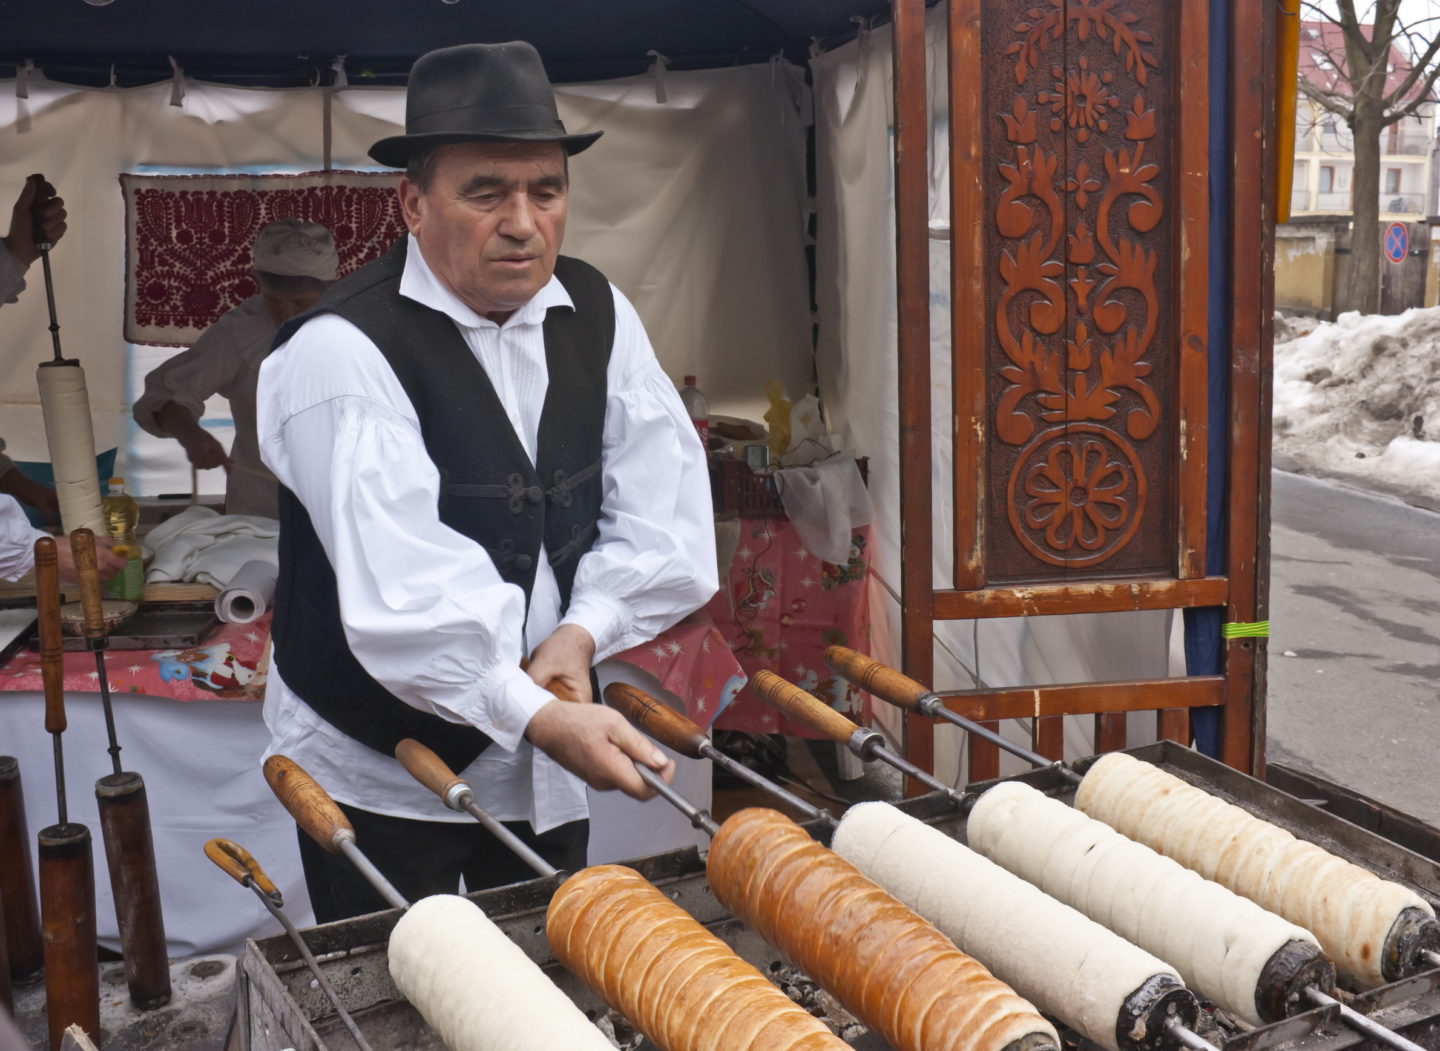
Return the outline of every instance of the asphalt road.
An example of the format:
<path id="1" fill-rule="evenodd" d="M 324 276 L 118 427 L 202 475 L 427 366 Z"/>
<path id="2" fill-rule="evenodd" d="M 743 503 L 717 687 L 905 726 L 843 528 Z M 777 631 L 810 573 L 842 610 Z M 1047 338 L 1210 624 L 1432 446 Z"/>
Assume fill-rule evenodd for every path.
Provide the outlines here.
<path id="1" fill-rule="evenodd" d="M 1337 483 L 1277 471 L 1273 474 L 1271 629 L 1268 702 L 1268 753 L 1271 760 L 1317 774 L 1440 826 L 1440 582 L 1440 514 Z"/>

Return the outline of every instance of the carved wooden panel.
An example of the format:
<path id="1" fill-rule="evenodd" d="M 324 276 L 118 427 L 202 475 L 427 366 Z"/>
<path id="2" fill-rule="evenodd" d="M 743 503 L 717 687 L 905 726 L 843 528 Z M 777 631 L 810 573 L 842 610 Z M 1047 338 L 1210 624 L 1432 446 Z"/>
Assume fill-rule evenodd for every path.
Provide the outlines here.
<path id="1" fill-rule="evenodd" d="M 1174 575 L 1176 559 L 1177 398 L 1178 102 L 1178 5 L 1172 0 L 985 0 L 982 28 L 986 391 L 984 570 L 986 583 Z"/>

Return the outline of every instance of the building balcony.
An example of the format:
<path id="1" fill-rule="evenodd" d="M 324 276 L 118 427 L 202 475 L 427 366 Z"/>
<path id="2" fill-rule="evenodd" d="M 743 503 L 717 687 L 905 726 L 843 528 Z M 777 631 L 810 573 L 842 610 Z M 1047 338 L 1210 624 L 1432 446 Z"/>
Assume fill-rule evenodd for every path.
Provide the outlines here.
<path id="1" fill-rule="evenodd" d="M 1426 195 L 1422 193 L 1382 193 L 1380 197 L 1380 210 L 1382 214 L 1424 215 Z"/>

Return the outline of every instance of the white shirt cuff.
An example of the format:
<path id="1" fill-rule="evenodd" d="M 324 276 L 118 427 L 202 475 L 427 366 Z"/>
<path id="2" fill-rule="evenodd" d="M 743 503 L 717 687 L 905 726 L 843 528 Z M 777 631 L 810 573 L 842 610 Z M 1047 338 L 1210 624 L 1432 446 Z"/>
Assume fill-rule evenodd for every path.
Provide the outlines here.
<path id="1" fill-rule="evenodd" d="M 594 590 L 574 595 L 561 624 L 571 624 L 582 628 L 589 633 L 595 645 L 594 661 L 598 662 L 612 654 L 612 648 L 633 623 L 633 614 L 628 605 Z"/>
<path id="2" fill-rule="evenodd" d="M 555 700 L 554 696 L 531 679 L 526 672 L 517 665 L 506 665 L 499 668 L 486 681 L 486 692 L 497 699 L 491 710 L 491 727 L 484 728 L 498 746 L 513 753 L 519 746 L 529 721 L 545 704 Z"/>

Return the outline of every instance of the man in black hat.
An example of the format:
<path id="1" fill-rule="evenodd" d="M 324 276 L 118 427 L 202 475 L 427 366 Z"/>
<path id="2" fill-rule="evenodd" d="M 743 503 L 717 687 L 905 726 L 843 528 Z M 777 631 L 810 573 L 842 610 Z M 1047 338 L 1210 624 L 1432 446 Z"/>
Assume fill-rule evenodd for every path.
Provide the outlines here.
<path id="1" fill-rule="evenodd" d="M 402 738 L 420 739 L 470 782 L 479 802 L 561 868 L 582 866 L 587 831 L 584 784 L 647 798 L 636 761 L 669 778 L 672 765 L 655 746 L 593 697 L 592 663 L 649 639 L 707 600 L 717 586 L 705 454 L 671 383 L 660 369 L 633 307 L 593 266 L 559 255 L 568 205 L 568 159 L 600 136 L 566 134 L 537 52 L 518 43 L 446 48 L 423 56 L 411 71 L 405 133 L 374 144 L 374 159 L 407 170 L 398 192 L 409 235 L 383 257 L 337 284 L 309 314 L 283 328 L 258 384 L 262 458 L 281 481 L 280 575 L 273 628 L 274 656 L 265 712 L 274 751 L 293 757 L 341 802 L 371 856 L 407 897 L 526 879 L 530 872 L 467 816 L 448 814 L 390 758 Z M 300 837 L 316 918 L 325 921 L 385 906 L 350 868 Z M 561 701 L 547 688 L 557 683 L 582 703 Z"/>

